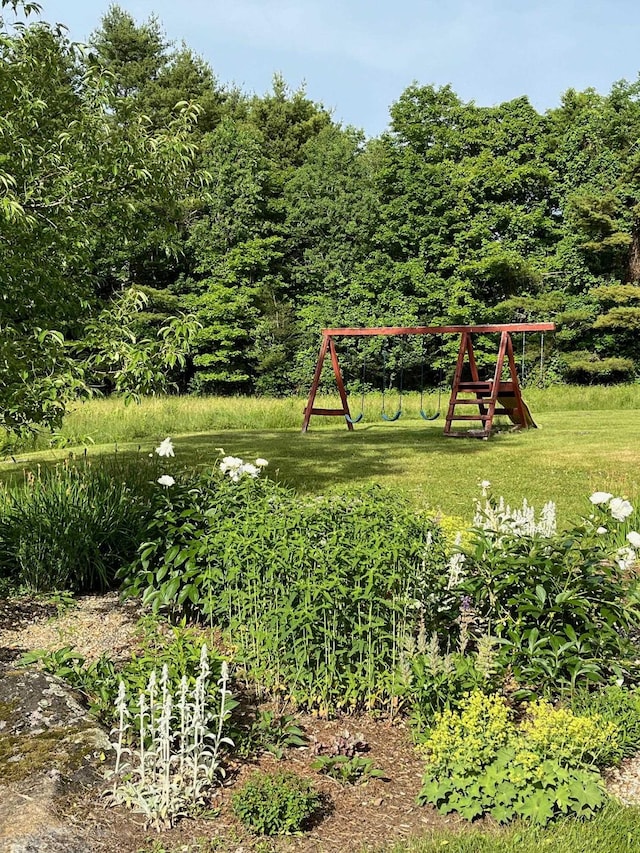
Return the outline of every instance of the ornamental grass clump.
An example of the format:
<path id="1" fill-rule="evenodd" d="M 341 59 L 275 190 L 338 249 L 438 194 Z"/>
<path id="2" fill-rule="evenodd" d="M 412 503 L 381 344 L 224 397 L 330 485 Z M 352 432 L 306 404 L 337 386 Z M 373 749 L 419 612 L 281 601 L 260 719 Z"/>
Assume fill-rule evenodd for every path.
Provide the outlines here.
<path id="1" fill-rule="evenodd" d="M 223 663 L 219 687 L 219 709 L 215 715 L 208 710 L 209 692 L 208 683 L 210 675 L 207 646 L 203 644 L 200 661 L 200 672 L 191 691 L 185 674 L 175 697 L 171 692 L 167 665 L 163 666 L 159 678 L 155 670 L 151 673 L 145 690 L 139 694 L 136 713 L 131 713 L 124 680 L 120 682 L 116 705 L 119 725 L 112 731 L 118 736 L 112 745 L 116 754 L 115 781 L 109 796 L 112 803 L 122 804 L 145 815 L 147 822 L 159 830 L 173 825 L 177 818 L 191 814 L 206 803 L 217 780 L 223 773 L 220 758 L 221 747 L 234 744 L 223 732 L 228 713 L 227 701 L 228 665 Z M 127 746 L 133 734 L 137 742 L 137 748 Z"/>
<path id="2" fill-rule="evenodd" d="M 26 474 L 22 484 L 0 489 L 0 577 L 7 576 L 37 592 L 60 590 L 83 592 L 106 589 L 112 586 L 116 572 L 133 559 L 151 514 L 151 468 L 149 460 L 142 457 L 126 458 L 117 454 L 110 458 L 94 462 L 87 458 L 76 460 L 70 459 L 52 468 L 39 468 Z"/>

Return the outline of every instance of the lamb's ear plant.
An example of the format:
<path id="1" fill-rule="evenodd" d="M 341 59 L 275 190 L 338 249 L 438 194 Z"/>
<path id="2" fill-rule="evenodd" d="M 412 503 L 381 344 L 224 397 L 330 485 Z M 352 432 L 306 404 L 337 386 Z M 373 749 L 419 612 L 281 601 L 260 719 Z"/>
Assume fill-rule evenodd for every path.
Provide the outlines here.
<path id="1" fill-rule="evenodd" d="M 173 825 L 178 818 L 191 814 L 207 803 L 218 778 L 225 774 L 221 761 L 221 747 L 234 745 L 224 733 L 224 725 L 228 715 L 227 703 L 228 665 L 224 662 L 219 683 L 219 707 L 215 717 L 208 709 L 208 683 L 210 675 L 207 648 L 203 644 L 200 661 L 200 670 L 194 686 L 190 690 L 186 676 L 182 677 L 177 695 L 171 693 L 167 664 L 163 666 L 159 678 L 155 670 L 151 673 L 145 690 L 139 694 L 136 713 L 131 714 L 124 681 L 120 683 L 116 705 L 119 725 L 112 731 L 116 736 L 113 745 L 116 756 L 113 787 L 108 793 L 111 802 L 123 804 L 144 815 L 148 823 L 159 830 Z M 130 749 L 127 745 L 134 730 L 138 747 Z"/>

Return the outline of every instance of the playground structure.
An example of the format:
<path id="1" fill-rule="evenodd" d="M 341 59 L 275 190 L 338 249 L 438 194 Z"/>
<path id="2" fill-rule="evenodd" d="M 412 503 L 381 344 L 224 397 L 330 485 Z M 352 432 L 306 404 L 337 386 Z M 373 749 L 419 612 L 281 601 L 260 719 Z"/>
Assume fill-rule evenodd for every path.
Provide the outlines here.
<path id="1" fill-rule="evenodd" d="M 353 430 L 355 424 L 361 420 L 362 415 L 352 418 L 336 348 L 336 339 L 348 337 L 431 335 L 460 334 L 460 342 L 444 429 L 444 436 L 488 438 L 491 434 L 495 416 L 506 415 L 518 428 L 535 428 L 536 425 L 528 408 L 522 397 L 511 334 L 518 333 L 554 331 L 554 323 L 515 323 L 507 324 L 464 326 L 463 325 L 410 327 L 340 328 L 322 330 L 322 340 L 302 425 L 302 433 L 308 430 L 311 416 L 339 416 L 345 419 L 348 430 Z M 473 346 L 473 334 L 501 334 L 493 378 L 480 379 Z M 342 407 L 334 409 L 316 408 L 314 405 L 326 356 L 329 355 Z M 457 421 L 467 422 L 481 421 L 481 430 L 454 430 L 452 424 Z M 468 412 L 471 405 L 477 407 L 478 413 L 463 414 L 458 411 Z M 400 417 L 398 412 L 392 417 L 383 415 L 383 420 L 392 421 Z M 505 367 L 508 375 L 504 379 Z"/>

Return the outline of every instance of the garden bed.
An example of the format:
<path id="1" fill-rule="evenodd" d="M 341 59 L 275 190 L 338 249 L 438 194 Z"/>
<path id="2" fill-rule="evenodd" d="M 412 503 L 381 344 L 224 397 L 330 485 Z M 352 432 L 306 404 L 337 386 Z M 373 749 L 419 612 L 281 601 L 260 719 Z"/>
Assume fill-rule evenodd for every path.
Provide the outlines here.
<path id="1" fill-rule="evenodd" d="M 79 828 L 97 853 L 136 853 L 141 850 L 154 850 L 153 844 L 162 843 L 167 850 L 187 849 L 199 853 L 198 839 L 216 839 L 214 850 L 262 849 L 313 851 L 349 851 L 372 848 L 420 834 L 427 828 L 463 826 L 464 822 L 454 816 L 445 818 L 429 807 L 421 807 L 416 804 L 424 762 L 415 751 L 408 728 L 401 721 L 393 724 L 367 716 L 347 717 L 336 720 L 322 720 L 309 714 L 296 716 L 310 741 L 328 742 L 346 729 L 362 734 L 369 745 L 367 754 L 384 773 L 384 779 L 371 779 L 366 785 L 344 785 L 309 768 L 313 759 L 309 749 L 287 749 L 282 761 L 266 754 L 255 760 L 239 761 L 232 758 L 224 785 L 217 790 L 212 807 L 220 812 L 214 818 L 181 820 L 176 828 L 157 835 L 146 830 L 141 817 L 119 808 L 108 808 L 97 799 L 95 789 L 79 790 L 57 799 L 58 818 L 67 826 Z M 50 603 L 45 599 L 26 599 L 0 602 L 0 654 L 6 663 L 15 662 L 24 652 L 40 648 L 52 651 L 71 643 L 84 658 L 96 660 L 101 654 L 122 655 L 135 643 L 137 610 L 133 603 L 121 604 L 114 593 L 80 597 L 75 604 Z M 306 835 L 269 841 L 266 847 L 246 833 L 230 811 L 231 792 L 256 770 L 277 771 L 285 768 L 314 779 L 328 806 Z M 18 618 L 11 627 L 10 613 L 17 613 Z"/>

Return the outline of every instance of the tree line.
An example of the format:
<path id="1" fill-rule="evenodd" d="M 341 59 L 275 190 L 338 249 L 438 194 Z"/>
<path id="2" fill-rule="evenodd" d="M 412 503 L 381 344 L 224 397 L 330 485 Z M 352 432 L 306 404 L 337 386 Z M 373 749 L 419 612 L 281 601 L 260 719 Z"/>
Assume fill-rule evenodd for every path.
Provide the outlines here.
<path id="1" fill-rule="evenodd" d="M 322 326 L 555 321 L 555 341 L 546 343 L 545 379 L 588 383 L 633 380 L 640 365 L 640 84 L 617 82 L 608 94 L 568 90 L 558 107 L 540 115 L 524 96 L 489 108 L 462 101 L 450 87 L 412 84 L 390 108 L 389 130 L 374 139 L 336 122 L 329 111 L 276 76 L 267 95 L 250 94 L 216 80 L 213 70 L 187 47 L 169 44 L 156 18 L 139 23 L 121 7 L 111 6 L 87 46 L 74 45 L 65 29 L 42 22 L 37 3 L 2 0 L 0 23 L 0 236 L 3 290 L 0 305 L 1 424 L 14 431 L 57 422 L 68 397 L 95 389 L 133 393 L 172 388 L 195 393 L 290 393 L 308 388 Z M 383 353 L 388 376 L 404 368 L 409 381 L 425 374 L 431 383 L 451 368 L 450 342 L 397 341 Z M 344 366 L 355 377 L 360 359 L 369 358 L 372 383 L 381 380 L 382 339 L 348 346 Z M 527 375 L 539 379 L 538 342 L 528 341 L 523 356 Z"/>

